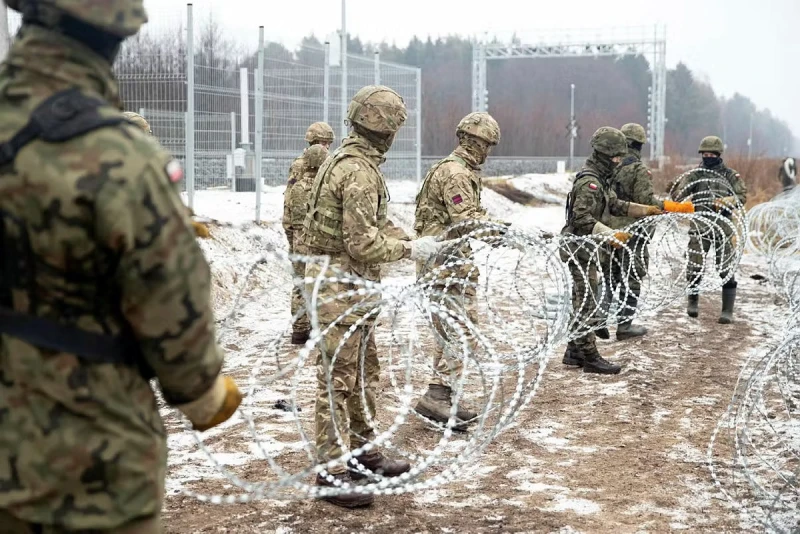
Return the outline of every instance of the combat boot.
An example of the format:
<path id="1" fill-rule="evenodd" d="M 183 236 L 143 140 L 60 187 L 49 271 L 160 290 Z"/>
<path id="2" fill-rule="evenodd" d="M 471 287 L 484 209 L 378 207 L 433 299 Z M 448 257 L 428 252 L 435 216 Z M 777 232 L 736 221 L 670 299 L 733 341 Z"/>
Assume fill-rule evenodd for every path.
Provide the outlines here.
<path id="1" fill-rule="evenodd" d="M 562 360 L 563 365 L 573 366 L 577 366 L 582 367 L 584 363 L 584 359 L 582 351 L 579 348 L 568 345 Z"/>
<path id="2" fill-rule="evenodd" d="M 618 374 L 621 370 L 621 366 L 610 362 L 604 359 L 599 353 L 595 346 L 590 349 L 584 349 L 584 362 L 583 369 L 585 373 L 608 374 Z"/>
<path id="3" fill-rule="evenodd" d="M 689 317 L 697 318 L 699 314 L 698 307 L 699 299 L 699 295 L 695 294 L 690 294 L 688 297 L 687 313 Z"/>
<path id="4" fill-rule="evenodd" d="M 387 477 L 396 477 L 410 470 L 411 466 L 408 462 L 401 460 L 394 460 L 387 458 L 378 451 L 374 450 L 356 457 L 356 461 L 375 474 Z M 367 478 L 368 474 L 353 470 L 350 473 L 350 477 L 354 480 L 361 480 Z"/>
<path id="5" fill-rule="evenodd" d="M 442 424 L 446 424 L 449 420 L 452 403 L 452 391 L 450 387 L 437 384 L 429 384 L 428 389 L 424 396 L 420 399 L 415 407 L 415 411 L 419 414 L 425 417 Z M 467 426 L 467 422 L 456 415 L 456 423 L 453 427 L 454 430 L 465 431 Z M 472 419 L 478 415 L 475 414 L 467 419 Z"/>
<path id="6" fill-rule="evenodd" d="M 348 508 L 357 508 L 369 506 L 374 502 L 374 496 L 371 494 L 353 491 L 333 496 L 317 497 L 337 506 Z M 317 486 L 328 487 L 334 487 L 334 484 L 330 482 L 325 478 L 317 474 L 316 483 Z M 352 482 L 351 476 L 347 473 L 331 475 L 342 482 Z"/>
<path id="7" fill-rule="evenodd" d="M 618 324 L 616 335 L 616 340 L 621 341 L 637 337 L 644 336 L 648 332 L 647 328 L 633 324 L 630 318 L 634 315 L 638 304 L 638 295 L 634 293 L 627 294 L 626 305 L 623 311 L 623 315 L 626 319 Z"/>
<path id="8" fill-rule="evenodd" d="M 722 311 L 718 321 L 721 324 L 731 324 L 733 321 L 733 311 L 738 283 L 734 282 L 725 284 L 722 290 Z"/>
<path id="9" fill-rule="evenodd" d="M 605 340 L 611 339 L 610 338 L 610 333 L 608 328 L 607 327 L 603 327 L 595 330 L 595 335 L 599 338 Z"/>
<path id="10" fill-rule="evenodd" d="M 310 331 L 303 331 L 301 332 L 292 332 L 291 339 L 291 343 L 294 345 L 304 345 L 308 340 L 310 336 Z"/>

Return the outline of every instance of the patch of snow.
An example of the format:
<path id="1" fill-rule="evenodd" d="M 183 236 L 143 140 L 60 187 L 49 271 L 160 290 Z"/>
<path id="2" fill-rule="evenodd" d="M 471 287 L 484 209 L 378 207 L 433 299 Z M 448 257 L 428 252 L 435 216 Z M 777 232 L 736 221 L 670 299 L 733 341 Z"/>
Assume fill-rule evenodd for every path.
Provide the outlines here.
<path id="1" fill-rule="evenodd" d="M 530 194 L 538 200 L 547 203 L 563 205 L 568 194 L 572 188 L 572 175 L 565 173 L 561 174 L 527 174 L 509 179 L 509 181 L 515 188 Z"/>
<path id="2" fill-rule="evenodd" d="M 553 506 L 543 509 L 543 511 L 553 511 L 558 512 L 571 511 L 579 515 L 586 515 L 598 513 L 601 509 L 600 505 L 590 500 L 579 498 L 569 498 L 562 495 L 557 495 L 555 504 Z"/>

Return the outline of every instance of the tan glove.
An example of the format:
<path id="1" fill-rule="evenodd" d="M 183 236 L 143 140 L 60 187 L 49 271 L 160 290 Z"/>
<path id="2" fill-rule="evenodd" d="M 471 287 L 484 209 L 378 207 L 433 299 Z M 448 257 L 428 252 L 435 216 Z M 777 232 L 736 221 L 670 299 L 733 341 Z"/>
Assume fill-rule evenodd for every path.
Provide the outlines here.
<path id="1" fill-rule="evenodd" d="M 641 218 L 654 215 L 659 215 L 664 213 L 660 207 L 640 204 L 630 202 L 628 207 L 627 216 L 635 218 Z"/>
<path id="2" fill-rule="evenodd" d="M 233 379 L 229 376 L 219 375 L 209 390 L 200 397 L 194 401 L 176 406 L 191 422 L 194 430 L 204 431 L 223 423 L 231 417 L 239 406 L 242 400 L 242 395 Z"/>
<path id="3" fill-rule="evenodd" d="M 609 239 L 609 243 L 616 249 L 622 248 L 627 241 L 632 237 L 632 234 L 627 232 L 620 232 L 622 231 L 613 233 L 613 239 Z"/>
<path id="4" fill-rule="evenodd" d="M 718 198 L 714 200 L 713 205 L 714 209 L 718 210 L 731 209 L 735 209 L 737 201 L 736 197 L 732 196 L 728 196 L 726 197 Z"/>
<path id="5" fill-rule="evenodd" d="M 208 227 L 204 224 L 193 220 L 192 223 L 195 233 L 197 237 L 206 238 L 210 237 L 210 233 Z"/>

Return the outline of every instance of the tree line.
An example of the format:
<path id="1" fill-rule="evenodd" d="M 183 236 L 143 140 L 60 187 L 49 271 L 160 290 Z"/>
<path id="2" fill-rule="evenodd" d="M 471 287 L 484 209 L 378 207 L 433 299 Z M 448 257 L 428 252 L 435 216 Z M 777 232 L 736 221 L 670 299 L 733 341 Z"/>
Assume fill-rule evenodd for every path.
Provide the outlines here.
<path id="1" fill-rule="evenodd" d="M 569 150 L 568 127 L 570 103 L 570 84 L 576 84 L 576 116 L 580 128 L 576 155 L 587 155 L 591 133 L 600 126 L 636 122 L 647 125 L 647 89 L 651 82 L 650 65 L 644 56 L 628 56 L 621 58 L 554 58 L 501 60 L 488 62 L 488 109 L 501 125 L 502 141 L 493 154 L 504 156 L 564 156 Z M 758 109 L 750 99 L 738 93 L 728 98 L 718 96 L 711 86 L 696 77 L 687 66 L 681 63 L 667 73 L 665 152 L 669 155 L 694 156 L 701 137 L 720 134 L 732 153 L 746 154 L 752 120 L 754 156 L 780 157 L 794 150 L 796 140 L 787 124 L 764 109 Z M 455 143 L 454 126 L 471 108 L 472 41 L 459 36 L 423 40 L 415 37 L 404 48 L 388 43 L 366 43 L 350 35 L 348 52 L 368 56 L 377 50 L 383 60 L 422 68 L 423 154 L 436 156 L 448 153 Z M 141 34 L 128 40 L 116 64 L 117 72 L 137 83 L 123 84 L 122 98 L 178 110 L 185 101 L 185 47 L 179 30 L 156 35 Z M 255 51 L 240 49 L 211 16 L 201 23 L 195 48 L 196 110 L 226 114 L 239 111 L 237 75 L 239 67 L 256 67 Z M 314 35 L 304 38 L 297 52 L 271 42 L 265 51 L 270 65 L 281 69 L 281 77 L 321 61 L 322 44 Z M 266 115 L 280 117 L 286 123 L 299 109 L 298 99 L 277 97 L 267 102 Z M 298 83 L 295 97 L 321 98 L 319 85 Z M 213 87 L 223 87 L 224 98 Z"/>

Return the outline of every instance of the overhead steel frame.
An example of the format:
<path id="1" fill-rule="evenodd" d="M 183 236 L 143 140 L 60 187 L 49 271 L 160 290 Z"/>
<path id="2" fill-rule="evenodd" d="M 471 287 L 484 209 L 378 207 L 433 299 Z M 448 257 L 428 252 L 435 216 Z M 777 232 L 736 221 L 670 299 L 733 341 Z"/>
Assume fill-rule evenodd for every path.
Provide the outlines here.
<path id="1" fill-rule="evenodd" d="M 648 96 L 648 137 L 651 159 L 661 161 L 664 155 L 665 113 L 667 76 L 666 59 L 666 27 L 658 25 L 652 28 L 612 28 L 597 30 L 560 31 L 539 37 L 539 44 L 534 45 L 491 43 L 477 40 L 473 45 L 472 86 L 473 90 L 472 111 L 488 111 L 487 66 L 488 60 L 581 57 L 617 57 L 642 55 L 651 61 L 652 80 Z"/>

